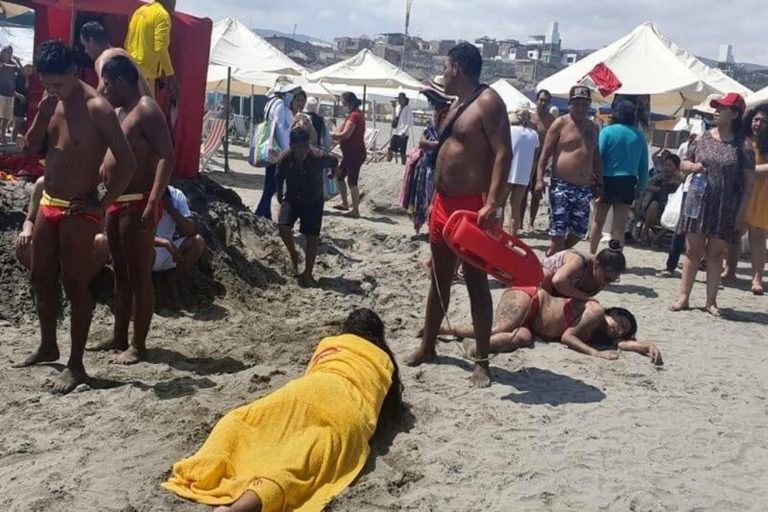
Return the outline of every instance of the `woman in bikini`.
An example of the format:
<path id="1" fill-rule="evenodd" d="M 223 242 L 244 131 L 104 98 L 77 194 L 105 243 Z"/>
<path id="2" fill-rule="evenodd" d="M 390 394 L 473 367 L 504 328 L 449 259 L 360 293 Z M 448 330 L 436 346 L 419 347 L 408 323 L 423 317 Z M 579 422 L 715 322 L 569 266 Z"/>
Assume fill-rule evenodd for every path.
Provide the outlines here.
<path id="1" fill-rule="evenodd" d="M 601 251 L 595 256 L 588 256 L 573 250 L 562 251 L 544 259 L 542 263 L 544 270 L 544 278 L 541 287 L 554 296 L 561 297 L 569 297 L 585 301 L 594 296 L 608 284 L 617 281 L 626 268 L 626 261 L 621 249 L 621 243 L 617 240 L 610 240 L 608 248 Z"/>
<path id="2" fill-rule="evenodd" d="M 663 365 L 661 353 L 653 343 L 640 342 L 633 339 L 637 331 L 637 324 L 634 317 L 628 310 L 621 308 L 604 308 L 594 299 L 585 301 L 577 299 L 554 297 L 544 290 L 533 287 L 521 287 L 506 289 L 496 310 L 490 345 L 490 353 L 510 352 L 525 347 L 531 347 L 535 336 L 545 341 L 558 341 L 577 352 L 608 360 L 618 360 L 618 353 L 613 350 L 599 350 L 593 346 L 613 345 L 619 350 L 634 352 L 650 357 L 652 364 Z M 458 325 L 451 328 L 441 328 L 440 334 L 469 338 L 474 336 L 473 325 Z M 465 348 L 471 356 L 474 342 L 465 342 Z"/>

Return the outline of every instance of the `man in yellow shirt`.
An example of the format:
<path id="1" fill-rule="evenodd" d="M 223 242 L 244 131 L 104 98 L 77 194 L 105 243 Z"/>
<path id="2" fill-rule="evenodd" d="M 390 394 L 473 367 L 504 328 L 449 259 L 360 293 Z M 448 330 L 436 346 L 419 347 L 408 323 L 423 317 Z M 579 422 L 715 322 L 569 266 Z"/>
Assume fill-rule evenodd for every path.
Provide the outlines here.
<path id="1" fill-rule="evenodd" d="M 124 46 L 142 70 L 151 90 L 155 92 L 155 83 L 157 79 L 164 78 L 167 82 L 173 99 L 177 98 L 179 91 L 179 85 L 176 79 L 170 56 L 169 49 L 171 38 L 171 13 L 175 10 L 176 0 L 156 0 L 151 3 L 142 6 L 135 11 L 130 22 Z"/>

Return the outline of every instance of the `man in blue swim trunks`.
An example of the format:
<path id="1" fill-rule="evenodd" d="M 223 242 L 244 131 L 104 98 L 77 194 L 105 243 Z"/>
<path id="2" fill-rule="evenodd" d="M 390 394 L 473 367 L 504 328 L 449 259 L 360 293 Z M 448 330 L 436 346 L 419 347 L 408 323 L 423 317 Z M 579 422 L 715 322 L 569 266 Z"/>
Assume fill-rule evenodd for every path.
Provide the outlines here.
<path id="1" fill-rule="evenodd" d="M 573 86 L 570 92 L 570 113 L 555 120 L 548 131 L 538 163 L 536 191 L 543 194 L 544 186 L 544 171 L 549 158 L 553 157 L 552 176 L 549 195 L 550 203 L 550 214 L 549 233 L 551 241 L 547 256 L 572 247 L 586 236 L 589 227 L 590 205 L 593 198 L 601 196 L 602 166 L 598 145 L 598 127 L 588 116 L 591 103 L 591 90 L 586 86 Z"/>

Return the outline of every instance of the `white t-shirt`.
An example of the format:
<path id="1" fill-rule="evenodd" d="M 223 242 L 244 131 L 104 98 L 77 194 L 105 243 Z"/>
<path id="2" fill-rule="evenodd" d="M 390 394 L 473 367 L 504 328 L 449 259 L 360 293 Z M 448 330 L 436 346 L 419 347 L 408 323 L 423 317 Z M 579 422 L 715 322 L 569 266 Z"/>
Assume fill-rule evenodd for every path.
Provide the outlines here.
<path id="1" fill-rule="evenodd" d="M 399 136 L 408 135 L 413 122 L 413 113 L 410 104 L 406 105 L 403 107 L 398 104 L 396 111 L 396 115 L 399 115 L 397 127 L 393 130 L 393 134 Z"/>
<path id="2" fill-rule="evenodd" d="M 539 138 L 537 132 L 533 129 L 520 126 L 511 126 L 510 129 L 512 146 L 513 158 L 509 175 L 508 182 L 511 184 L 528 186 L 530 184 L 536 150 L 539 145 Z"/>
<path id="3" fill-rule="evenodd" d="M 156 231 L 156 236 L 170 241 L 173 241 L 176 230 L 176 225 L 170 214 L 164 210 L 163 215 L 158 223 Z M 167 187 L 171 197 L 171 203 L 181 216 L 187 218 L 191 217 L 191 213 L 187 199 L 183 193 L 178 189 L 170 186 Z"/>

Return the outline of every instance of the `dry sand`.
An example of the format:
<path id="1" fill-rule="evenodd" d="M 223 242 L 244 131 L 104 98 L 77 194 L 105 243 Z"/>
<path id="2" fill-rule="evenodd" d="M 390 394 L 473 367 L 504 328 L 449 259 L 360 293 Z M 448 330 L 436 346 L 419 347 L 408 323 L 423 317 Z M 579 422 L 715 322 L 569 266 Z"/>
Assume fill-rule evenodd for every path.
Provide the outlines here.
<path id="1" fill-rule="evenodd" d="M 750 296 L 745 283 L 722 291 L 720 301 L 728 319 L 714 320 L 699 310 L 674 314 L 666 310 L 680 282 L 653 276 L 666 257 L 662 252 L 628 248 L 629 269 L 621 283 L 600 294 L 603 304 L 627 306 L 638 315 L 641 339 L 657 340 L 667 363 L 660 371 L 639 355 L 625 353 L 614 363 L 579 355 L 556 344 L 537 343 L 535 349 L 497 357 L 492 363 L 494 383 L 488 390 L 471 390 L 467 380 L 470 367 L 453 344 L 440 345 L 440 363 L 402 371 L 412 415 L 388 447 L 377 450 L 360 479 L 329 507 L 336 511 L 473 511 L 548 510 L 719 511 L 764 510 L 768 499 L 768 326 L 768 299 Z M 32 311 L 14 312 L 19 305 L 29 308 L 28 288 L 9 251 L 15 228 L 10 207 L 0 212 L 0 298 L 3 302 L 0 323 L 0 394 L 5 404 L 0 422 L 0 506 L 7 511 L 177 511 L 205 509 L 176 498 L 159 487 L 174 462 L 196 451 L 218 418 L 232 408 L 256 399 L 302 373 L 316 341 L 338 328 L 346 313 L 358 305 L 374 308 L 386 321 L 389 342 L 400 358 L 416 347 L 428 282 L 421 263 L 427 258 L 427 244 L 415 238 L 408 220 L 389 207 L 398 189 L 403 167 L 382 163 L 363 169 L 364 219 L 352 222 L 328 209 L 318 266 L 319 288 L 303 290 L 288 276 L 286 258 L 271 224 L 252 221 L 241 207 L 212 202 L 210 215 L 197 208 L 219 251 L 193 281 L 211 292 L 192 286 L 185 295 L 186 312 L 156 314 L 149 340 L 149 360 L 131 368 L 108 365 L 109 354 L 87 352 L 86 364 L 94 380 L 62 398 L 41 390 L 51 367 L 12 370 L 8 367 L 34 347 L 39 336 Z M 234 173 L 208 175 L 236 190 L 251 209 L 259 198 L 262 176 L 233 159 Z M 449 316 L 455 323 L 469 320 L 467 293 L 457 284 Z M 92 328 L 91 342 L 108 335 L 112 325 L 108 305 L 100 304 Z M 696 283 L 693 306 L 703 306 L 704 286 Z M 59 328 L 61 347 L 68 353 L 67 324 Z M 547 243 L 540 235 L 529 240 L 537 250 Z M 748 263 L 741 262 L 739 275 L 745 279 Z M 496 300 L 502 289 L 494 283 Z"/>

